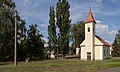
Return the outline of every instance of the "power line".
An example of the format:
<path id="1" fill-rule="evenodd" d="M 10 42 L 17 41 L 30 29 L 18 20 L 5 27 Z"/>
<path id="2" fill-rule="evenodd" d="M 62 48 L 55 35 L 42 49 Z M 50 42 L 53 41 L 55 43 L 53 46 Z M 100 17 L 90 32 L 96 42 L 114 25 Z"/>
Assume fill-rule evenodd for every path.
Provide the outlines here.
<path id="1" fill-rule="evenodd" d="M 26 8 L 26 4 L 21 10 L 19 13 L 19 14 Z"/>
<path id="2" fill-rule="evenodd" d="M 26 8 L 29 2 L 29 0 L 26 2 L 27 4 L 25 4 L 19 13 L 20 13 Z"/>

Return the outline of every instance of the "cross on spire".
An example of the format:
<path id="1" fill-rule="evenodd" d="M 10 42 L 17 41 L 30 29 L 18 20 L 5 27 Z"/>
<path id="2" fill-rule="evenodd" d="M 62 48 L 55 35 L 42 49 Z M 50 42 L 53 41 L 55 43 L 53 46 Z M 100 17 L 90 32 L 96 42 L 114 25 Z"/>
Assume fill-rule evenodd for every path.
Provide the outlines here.
<path id="1" fill-rule="evenodd" d="M 90 0 L 88 0 L 89 10 L 90 11 L 91 11 L 91 7 Z"/>

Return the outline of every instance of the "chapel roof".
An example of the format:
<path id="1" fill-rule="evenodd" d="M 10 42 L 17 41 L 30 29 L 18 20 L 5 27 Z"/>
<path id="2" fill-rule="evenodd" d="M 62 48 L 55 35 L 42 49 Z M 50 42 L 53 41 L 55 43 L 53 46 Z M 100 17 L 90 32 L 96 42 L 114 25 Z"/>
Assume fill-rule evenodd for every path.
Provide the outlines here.
<path id="1" fill-rule="evenodd" d="M 109 45 L 112 47 L 112 44 Z"/>
<path id="2" fill-rule="evenodd" d="M 111 47 L 111 44 L 107 43 L 105 40 L 100 37 L 96 35 L 94 36 L 99 40 L 105 45 Z"/>
<path id="3" fill-rule="evenodd" d="M 85 23 L 92 22 L 96 23 L 96 21 L 95 21 L 91 11 L 89 11 L 88 15 L 86 19 L 87 20 L 84 20 Z"/>

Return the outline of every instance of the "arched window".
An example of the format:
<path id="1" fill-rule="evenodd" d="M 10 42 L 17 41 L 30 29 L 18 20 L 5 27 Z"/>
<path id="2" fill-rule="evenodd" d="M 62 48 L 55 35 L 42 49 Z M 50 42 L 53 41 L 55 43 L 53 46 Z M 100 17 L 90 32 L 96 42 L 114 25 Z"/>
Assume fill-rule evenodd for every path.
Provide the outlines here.
<path id="1" fill-rule="evenodd" d="M 88 32 L 90 32 L 90 28 L 88 26 Z"/>

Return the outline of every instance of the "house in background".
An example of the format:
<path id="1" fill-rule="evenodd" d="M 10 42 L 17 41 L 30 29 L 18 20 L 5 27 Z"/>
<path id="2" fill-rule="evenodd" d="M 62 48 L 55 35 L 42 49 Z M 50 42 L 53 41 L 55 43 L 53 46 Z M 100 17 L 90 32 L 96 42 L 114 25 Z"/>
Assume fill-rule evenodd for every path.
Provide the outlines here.
<path id="1" fill-rule="evenodd" d="M 96 35 L 95 34 L 95 27 L 96 21 L 95 21 L 91 11 L 88 13 L 88 16 L 84 22 L 85 22 L 85 39 L 80 45 L 81 49 L 81 53 L 80 51 L 81 55 L 81 60 L 92 60 L 90 61 L 97 60 L 103 60 L 110 57 L 110 47 L 112 46 L 100 37 Z"/>
<path id="2" fill-rule="evenodd" d="M 78 46 L 80 45 L 76 46 L 76 56 L 79 56 L 80 54 L 80 46 Z"/>
<path id="3" fill-rule="evenodd" d="M 110 50 L 110 56 L 112 56 L 112 51 L 113 51 L 112 47 L 112 43 L 111 45 Z"/>

